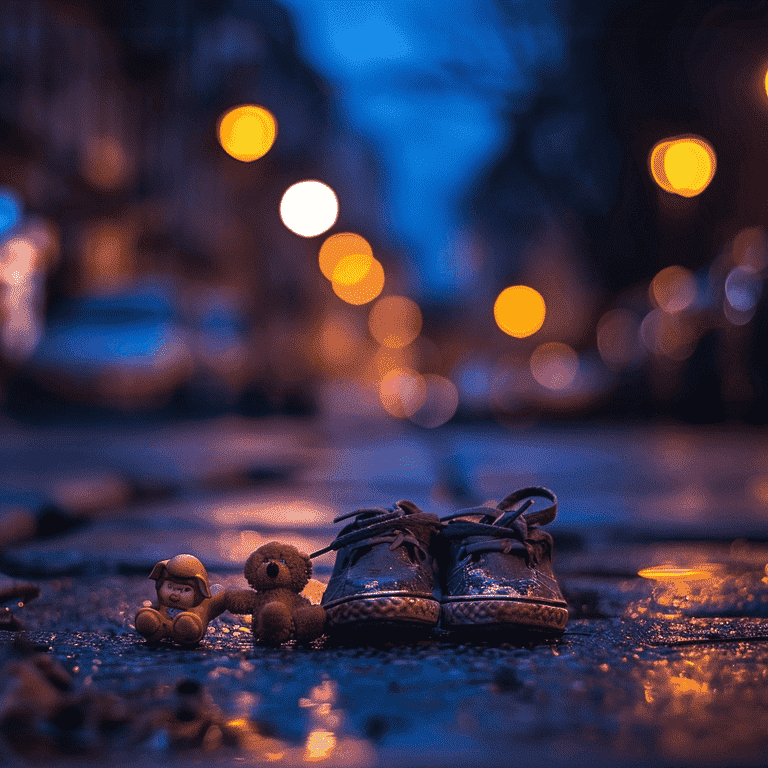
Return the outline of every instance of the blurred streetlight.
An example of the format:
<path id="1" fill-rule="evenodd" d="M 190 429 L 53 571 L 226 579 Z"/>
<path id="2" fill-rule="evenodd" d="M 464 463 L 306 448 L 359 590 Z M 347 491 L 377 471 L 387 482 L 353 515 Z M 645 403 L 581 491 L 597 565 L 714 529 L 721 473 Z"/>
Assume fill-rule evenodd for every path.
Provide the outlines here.
<path id="1" fill-rule="evenodd" d="M 597 344 L 599 353 L 605 364 L 610 370 L 617 371 L 637 365 L 643 359 L 643 350 L 639 338 L 640 320 L 634 312 L 623 308 L 618 308 L 609 311 L 602 316 L 597 325 Z"/>
<path id="2" fill-rule="evenodd" d="M 672 313 L 681 311 L 689 307 L 696 300 L 698 291 L 694 275 L 687 269 L 681 266 L 675 265 L 662 269 L 652 280 L 650 286 L 650 296 L 651 302 L 666 312 Z"/>
<path id="3" fill-rule="evenodd" d="M 407 368 L 396 368 L 384 375 L 381 381 L 379 391 L 381 401 L 383 406 L 388 413 L 399 418 L 410 417 L 417 413 L 425 403 L 427 392 L 427 388 L 424 379 L 417 371 Z"/>
<path id="4" fill-rule="evenodd" d="M 354 233 L 346 232 L 334 234 L 326 239 L 320 249 L 318 258 L 321 271 L 328 280 L 332 280 L 334 270 L 340 261 L 346 256 L 357 255 L 372 257 L 373 253 L 371 246 L 363 237 Z"/>
<path id="5" fill-rule="evenodd" d="M 499 328 L 507 334 L 517 338 L 522 338 L 532 335 L 540 329 L 544 322 L 546 311 L 546 304 L 540 293 L 531 287 L 520 285 L 505 288 L 499 295 L 494 305 L 494 317 Z"/>
<path id="6" fill-rule="evenodd" d="M 432 429 L 440 426 L 450 420 L 456 412 L 459 402 L 458 390 L 452 382 L 446 378 L 435 374 L 428 374 L 423 377 L 426 390 L 424 403 L 416 412 L 409 417 L 412 422 L 422 427 Z"/>
<path id="7" fill-rule="evenodd" d="M 79 161 L 80 169 L 83 175 L 91 184 L 104 191 L 114 190 L 124 186 L 130 177 L 131 171 L 129 159 L 123 146 L 117 137 L 108 135 L 93 138 L 88 142 Z"/>
<path id="8" fill-rule="evenodd" d="M 422 316 L 418 305 L 410 299 L 400 296 L 390 296 L 378 300 L 371 310 L 368 319 L 368 323 L 371 334 L 376 341 L 383 346 L 393 348 L 401 348 L 413 342 L 419 334 L 422 326 Z"/>
<path id="9" fill-rule="evenodd" d="M 545 388 L 553 390 L 561 390 L 570 386 L 579 370 L 579 361 L 576 352 L 568 345 L 557 342 L 550 342 L 539 345 L 531 355 L 530 364 L 531 373 L 538 383 Z"/>
<path id="10" fill-rule="evenodd" d="M 335 222 L 338 215 L 338 200 L 334 192 L 328 185 L 316 180 L 307 180 L 295 184 L 288 188 L 282 198 L 280 205 L 280 215 L 285 226 L 296 234 L 307 238 L 316 236 L 328 230 Z"/>
<path id="11" fill-rule="evenodd" d="M 18 195 L 11 189 L 7 187 L 0 187 L 0 234 L 6 233 L 16 227 L 21 219 L 22 211 L 22 204 Z"/>
<path id="12" fill-rule="evenodd" d="M 716 155 L 710 144 L 702 138 L 694 135 L 687 135 L 662 140 L 654 146 L 649 156 L 649 165 L 652 176 L 659 186 L 667 192 L 685 197 L 693 197 L 704 191 L 714 176 L 716 168 Z"/>
<path id="13" fill-rule="evenodd" d="M 337 296 L 347 303 L 354 305 L 360 305 L 368 303 L 377 297 L 383 289 L 385 281 L 385 276 L 383 268 L 379 261 L 372 257 L 353 254 L 343 258 L 337 265 L 332 274 L 332 287 Z"/>
<path id="14" fill-rule="evenodd" d="M 236 107 L 228 111 L 220 118 L 218 126 L 218 135 L 222 148 L 232 157 L 244 162 L 250 162 L 264 156 L 272 146 L 275 140 L 277 131 L 277 124 L 273 115 L 263 107 L 249 104 Z"/>

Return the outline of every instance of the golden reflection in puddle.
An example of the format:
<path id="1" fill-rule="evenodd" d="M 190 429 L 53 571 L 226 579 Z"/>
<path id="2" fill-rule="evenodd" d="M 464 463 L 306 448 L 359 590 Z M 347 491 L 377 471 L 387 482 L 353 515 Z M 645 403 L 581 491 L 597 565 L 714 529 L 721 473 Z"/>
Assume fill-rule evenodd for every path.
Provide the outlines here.
<path id="1" fill-rule="evenodd" d="M 301 745 L 290 744 L 273 738 L 261 736 L 254 724 L 245 716 L 236 717 L 227 722 L 228 729 L 238 733 L 237 741 L 240 747 L 256 761 L 282 766 L 329 765 L 345 768 L 367 768 L 377 762 L 376 752 L 368 741 L 347 736 L 343 732 L 345 718 L 342 711 L 334 707 L 338 696 L 338 686 L 334 681 L 325 680 L 310 690 L 308 696 L 299 699 L 298 706 L 308 712 L 308 731 Z"/>
<path id="2" fill-rule="evenodd" d="M 237 742 L 241 750 L 258 759 L 265 762 L 274 762 L 284 759 L 288 747 L 282 741 L 273 738 L 262 736 L 252 722 L 243 716 L 229 720 L 226 724 L 227 731 L 237 734 Z"/>
<path id="3" fill-rule="evenodd" d="M 668 582 L 683 582 L 694 581 L 702 579 L 710 579 L 714 572 L 708 568 L 701 567 L 689 568 L 683 568 L 663 565 L 642 569 L 638 573 L 639 576 L 650 580 Z"/>
<path id="4" fill-rule="evenodd" d="M 327 758 L 336 746 L 336 738 L 333 732 L 320 729 L 310 732 L 305 747 L 305 759 L 308 763 Z"/>
<path id="5" fill-rule="evenodd" d="M 308 710 L 310 729 L 304 744 L 301 760 L 305 763 L 324 763 L 336 766 L 353 766 L 362 768 L 375 762 L 377 756 L 369 742 L 339 734 L 344 724 L 343 712 L 333 707 L 338 698 L 338 685 L 333 681 L 327 679 L 311 689 L 308 696 L 299 700 L 299 707 Z"/>
<path id="6" fill-rule="evenodd" d="M 701 604 L 712 601 L 718 593 L 722 582 L 723 566 L 716 563 L 703 563 L 684 567 L 669 565 L 660 565 L 642 569 L 637 572 L 639 576 L 653 582 L 652 595 L 647 604 L 630 606 L 630 613 L 635 616 L 645 614 L 650 617 L 661 618 L 674 618 L 679 616 L 683 610 L 695 604 Z"/>
<path id="7" fill-rule="evenodd" d="M 619 714 L 623 726 L 633 733 L 646 732 L 650 738 L 645 748 L 657 754 L 687 763 L 697 764 L 726 756 L 735 764 L 744 756 L 765 748 L 765 717 L 768 710 L 768 671 L 760 662 L 757 648 L 730 645 L 713 649 L 692 648 L 664 658 L 641 659 L 631 674 L 643 694 Z"/>

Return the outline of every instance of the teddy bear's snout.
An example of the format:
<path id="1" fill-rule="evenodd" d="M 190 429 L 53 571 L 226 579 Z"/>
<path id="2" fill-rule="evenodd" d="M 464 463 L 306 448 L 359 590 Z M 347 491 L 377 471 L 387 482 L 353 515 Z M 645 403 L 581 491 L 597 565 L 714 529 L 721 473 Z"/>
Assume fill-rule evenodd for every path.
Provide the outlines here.
<path id="1" fill-rule="evenodd" d="M 266 568 L 266 573 L 269 578 L 274 579 L 279 575 L 280 569 L 277 563 L 273 562 L 269 562 Z"/>

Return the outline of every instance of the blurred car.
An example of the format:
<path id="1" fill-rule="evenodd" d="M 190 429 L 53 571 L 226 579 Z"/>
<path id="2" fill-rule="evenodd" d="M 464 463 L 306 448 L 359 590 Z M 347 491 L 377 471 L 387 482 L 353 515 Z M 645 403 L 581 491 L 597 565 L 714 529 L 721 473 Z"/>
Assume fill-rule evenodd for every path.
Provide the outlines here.
<path id="1" fill-rule="evenodd" d="M 26 373 L 34 382 L 50 392 L 65 399 L 118 410 L 146 410 L 161 406 L 193 376 L 194 364 L 188 334 L 177 313 L 170 292 L 162 286 L 144 285 L 119 293 L 70 299 L 63 303 L 49 319 L 39 343 L 27 362 Z"/>
<path id="2" fill-rule="evenodd" d="M 212 407 L 217 403 L 223 407 L 233 408 L 249 384 L 249 378 L 252 373 L 251 360 L 253 353 L 253 345 L 248 322 L 232 292 L 225 289 L 210 289 L 198 296 L 196 301 L 191 301 L 189 309 L 192 313 L 189 323 L 192 330 L 190 348 L 194 358 L 195 370 L 190 390 L 200 407 Z"/>

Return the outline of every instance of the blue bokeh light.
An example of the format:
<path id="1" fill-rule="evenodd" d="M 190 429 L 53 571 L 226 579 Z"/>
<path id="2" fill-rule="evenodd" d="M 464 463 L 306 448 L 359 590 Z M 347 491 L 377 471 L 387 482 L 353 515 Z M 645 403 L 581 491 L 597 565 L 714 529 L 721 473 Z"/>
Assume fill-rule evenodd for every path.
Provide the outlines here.
<path id="1" fill-rule="evenodd" d="M 8 187 L 0 187 L 0 235 L 4 234 L 12 230 L 17 226 L 21 219 L 23 210 L 22 201 L 16 192 L 12 189 Z"/>

